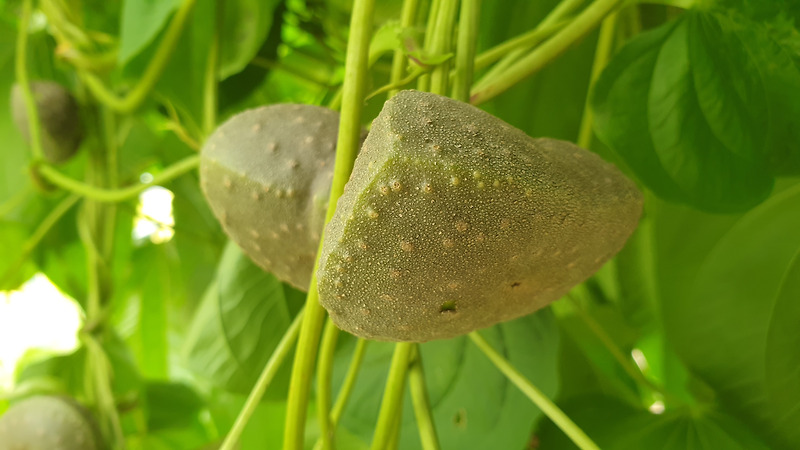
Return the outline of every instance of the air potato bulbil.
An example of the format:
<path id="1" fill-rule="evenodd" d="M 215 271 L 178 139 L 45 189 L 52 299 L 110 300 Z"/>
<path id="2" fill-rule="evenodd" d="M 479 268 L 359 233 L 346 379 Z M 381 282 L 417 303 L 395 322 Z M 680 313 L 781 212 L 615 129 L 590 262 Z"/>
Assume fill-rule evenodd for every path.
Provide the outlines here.
<path id="1" fill-rule="evenodd" d="M 94 419 L 86 409 L 73 400 L 65 397 L 45 396 L 35 396 L 16 403 L 0 418 L 0 450 L 101 450 L 106 448 Z"/>
<path id="2" fill-rule="evenodd" d="M 559 298 L 594 273 L 619 250 L 636 227 L 642 210 L 642 197 L 636 186 L 611 164 L 569 142 L 546 138 L 535 139 L 476 107 L 434 94 L 405 90 L 388 101 L 373 125 L 325 234 L 318 276 L 319 299 L 337 326 L 363 338 L 393 341 L 424 341 L 449 338 L 528 314 Z"/>
<path id="3" fill-rule="evenodd" d="M 200 174 L 201 188 L 214 213 L 225 231 L 255 263 L 278 278 L 304 290 L 308 289 L 326 213 L 333 173 L 339 116 L 337 112 L 319 106 L 292 104 L 277 104 L 245 111 L 233 117 L 217 128 L 204 145 L 201 152 Z"/>
<path id="4" fill-rule="evenodd" d="M 75 99 L 66 89 L 56 82 L 48 81 L 38 81 L 29 83 L 35 102 L 40 124 L 40 138 L 43 155 L 46 161 L 56 164 L 69 160 L 78 150 L 84 135 L 84 131 L 80 116 L 79 108 Z M 31 143 L 31 136 L 26 106 L 20 85 L 15 84 L 12 89 L 11 98 L 12 115 L 16 126 L 27 143 Z"/>

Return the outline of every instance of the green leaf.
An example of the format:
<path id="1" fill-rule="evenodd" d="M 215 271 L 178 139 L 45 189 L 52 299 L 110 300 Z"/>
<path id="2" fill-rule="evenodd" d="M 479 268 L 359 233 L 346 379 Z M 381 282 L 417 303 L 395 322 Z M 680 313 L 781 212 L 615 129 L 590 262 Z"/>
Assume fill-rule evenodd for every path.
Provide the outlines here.
<path id="1" fill-rule="evenodd" d="M 800 372 L 800 249 L 795 255 L 792 262 L 786 271 L 774 307 L 768 332 L 766 348 L 766 381 L 771 409 L 775 410 L 775 417 L 786 428 L 800 424 L 800 383 L 797 376 Z M 800 432 L 795 432 L 795 440 L 800 443 Z"/>
<path id="2" fill-rule="evenodd" d="M 170 382 L 147 382 L 144 387 L 144 396 L 147 412 L 147 428 L 149 432 L 170 428 L 186 427 L 196 421 L 204 402 L 194 390 L 185 384 Z"/>
<path id="3" fill-rule="evenodd" d="M 469 449 L 502 448 L 523 448 L 529 438 L 529 432 L 540 411 L 512 385 L 466 337 L 421 344 L 422 361 L 439 440 L 448 448 Z M 481 331 L 482 335 L 526 376 L 549 396 L 553 396 L 557 388 L 556 370 L 559 336 L 552 314 L 548 309 L 535 314 Z M 342 420 L 343 426 L 367 442 L 371 439 L 381 399 L 389 364 L 394 347 L 391 343 L 371 342 L 368 348 L 356 386 Z M 400 449 L 419 449 L 419 439 L 412 406 L 408 394 L 404 405 Z M 355 340 L 344 334 L 340 339 L 345 340 L 337 353 L 334 375 L 334 387 L 339 386 L 347 369 Z"/>
<path id="4" fill-rule="evenodd" d="M 118 64 L 123 67 L 128 61 L 150 43 L 166 23 L 168 18 L 180 6 L 181 0 L 125 0 L 121 16 Z"/>
<path id="5" fill-rule="evenodd" d="M 229 243 L 222 257 L 217 276 L 217 282 L 210 287 L 193 322 L 186 341 L 188 364 L 197 376 L 231 392 L 246 394 L 250 392 L 258 376 L 299 309 L 298 298 L 273 276 L 264 272 L 247 258 L 235 244 Z M 285 364 L 268 391 L 268 398 L 283 397 L 291 365 Z"/>
<path id="6" fill-rule="evenodd" d="M 723 404 L 732 412 L 754 426 L 757 431 L 777 445 L 792 447 L 800 446 L 800 421 L 788 422 L 785 417 L 779 417 L 769 401 L 765 365 L 770 324 L 774 316 L 774 307 L 784 275 L 793 257 L 800 247 L 800 189 L 796 186 L 781 193 L 745 215 L 721 238 L 710 235 L 710 240 L 718 240 L 699 265 L 694 257 L 687 260 L 671 259 L 665 264 L 685 264 L 694 268 L 693 272 L 683 274 L 682 278 L 666 279 L 663 284 L 684 284 L 683 289 L 662 289 L 662 308 L 666 333 L 677 352 L 693 372 L 707 382 L 717 393 Z"/>
<path id="7" fill-rule="evenodd" d="M 764 200 L 772 189 L 773 174 L 798 173 L 800 138 L 793 121 L 800 111 L 800 71 L 792 61 L 790 50 L 774 39 L 763 25 L 741 17 L 701 11 L 691 11 L 672 22 L 640 35 L 623 48 L 602 74 L 595 87 L 592 103 L 597 115 L 595 126 L 598 136 L 621 156 L 641 180 L 663 198 L 682 201 L 708 211 L 739 211 L 749 209 Z"/>
<path id="8" fill-rule="evenodd" d="M 744 427 L 733 419 L 715 411 L 702 412 L 685 409 L 667 412 L 661 415 L 655 415 L 643 410 L 638 410 L 615 399 L 594 394 L 576 398 L 564 403 L 563 409 L 595 442 L 600 448 L 611 450 L 632 450 L 649 449 L 672 450 L 706 450 L 715 449 L 738 450 L 767 450 L 768 447 Z M 537 434 L 540 448 L 569 449 L 577 448 L 551 421 L 545 421 Z"/>
<path id="9" fill-rule="evenodd" d="M 221 52 L 222 58 L 219 69 L 221 78 L 224 79 L 243 70 L 256 54 L 266 38 L 273 21 L 273 11 L 281 0 L 230 0 L 225 3 L 224 15 L 225 19 L 223 33 L 221 37 Z"/>

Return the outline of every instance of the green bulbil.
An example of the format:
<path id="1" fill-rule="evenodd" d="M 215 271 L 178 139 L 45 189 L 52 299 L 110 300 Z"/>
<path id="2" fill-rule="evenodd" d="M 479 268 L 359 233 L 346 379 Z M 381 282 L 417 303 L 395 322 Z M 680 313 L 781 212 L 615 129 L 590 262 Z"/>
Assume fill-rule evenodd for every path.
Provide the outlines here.
<path id="1" fill-rule="evenodd" d="M 30 83 L 31 90 L 34 97 L 41 126 L 41 144 L 44 158 L 51 163 L 61 163 L 70 159 L 76 152 L 80 146 L 84 133 L 80 117 L 78 104 L 72 95 L 58 83 L 48 81 Z M 31 139 L 27 111 L 21 87 L 15 84 L 12 89 L 11 101 L 12 113 L 15 124 L 22 134 L 26 142 L 30 143 Z"/>
<path id="2" fill-rule="evenodd" d="M 70 399 L 50 396 L 35 396 L 14 404 L 0 419 L 0 449 L 7 450 L 99 450 L 105 448 L 94 420 L 84 408 Z"/>
<path id="3" fill-rule="evenodd" d="M 405 90 L 388 101 L 373 125 L 326 231 L 318 275 L 319 299 L 337 326 L 353 334 L 370 339 L 419 342 L 453 337 L 531 313 L 555 301 L 592 274 L 619 251 L 636 227 L 642 210 L 642 197 L 635 185 L 610 163 L 568 142 L 544 138 L 535 140 L 497 118 L 470 105 L 430 93 Z"/>
<path id="4" fill-rule="evenodd" d="M 326 213 L 335 160 L 335 149 L 338 130 L 339 114 L 326 108 L 308 105 L 278 104 L 246 111 L 233 117 L 218 128 L 206 142 L 201 152 L 200 175 L 202 189 L 214 213 L 227 233 L 254 262 L 280 279 L 304 290 L 308 289 Z"/>

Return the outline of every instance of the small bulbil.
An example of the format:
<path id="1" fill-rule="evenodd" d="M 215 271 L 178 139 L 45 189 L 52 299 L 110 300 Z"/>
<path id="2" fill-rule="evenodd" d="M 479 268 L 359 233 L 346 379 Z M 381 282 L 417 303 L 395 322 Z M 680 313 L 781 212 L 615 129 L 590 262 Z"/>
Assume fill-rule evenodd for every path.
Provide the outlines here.
<path id="1" fill-rule="evenodd" d="M 44 158 L 51 163 L 62 163 L 70 159 L 79 148 L 84 135 L 84 131 L 80 117 L 78 104 L 73 96 L 62 86 L 56 82 L 46 81 L 31 82 L 30 86 L 36 105 L 40 123 L 40 138 Z M 31 138 L 27 110 L 21 87 L 15 84 L 12 89 L 11 100 L 12 113 L 15 124 L 21 133 L 26 142 L 30 144 Z"/>
<path id="2" fill-rule="evenodd" d="M 87 410 L 69 398 L 50 396 L 35 396 L 16 403 L 0 418 L 0 448 L 4 450 L 100 450 L 105 448 L 96 423 Z"/>

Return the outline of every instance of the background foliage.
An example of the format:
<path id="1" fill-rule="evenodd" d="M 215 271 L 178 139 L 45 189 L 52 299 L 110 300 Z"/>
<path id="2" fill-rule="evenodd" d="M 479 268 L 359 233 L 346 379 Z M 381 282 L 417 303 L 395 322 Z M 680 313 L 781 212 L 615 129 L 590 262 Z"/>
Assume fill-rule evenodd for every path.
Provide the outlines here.
<path id="1" fill-rule="evenodd" d="M 481 107 L 530 134 L 578 141 L 582 124 L 594 119 L 594 138 L 580 142 L 623 168 L 646 192 L 645 216 L 626 248 L 594 277 L 545 311 L 482 331 L 491 344 L 568 413 L 603 449 L 745 449 L 800 448 L 800 184 L 800 4 L 791 0 L 627 2 L 615 12 L 609 63 L 599 76 L 593 76 L 594 55 L 602 49 L 595 30 L 541 70 Z M 205 74 L 220 19 L 217 123 L 248 107 L 279 102 L 329 104 L 342 81 L 350 2 L 342 0 L 196 0 L 165 69 L 141 108 L 116 115 L 97 102 L 76 69 L 88 62 L 107 85 L 130 88 L 143 78 L 187 0 L 43 0 L 31 18 L 25 57 L 30 78 L 57 80 L 79 97 L 92 134 L 79 156 L 57 170 L 91 183 L 93 150 L 117 147 L 117 186 L 136 184 L 144 171 L 156 175 L 193 153 L 210 130 L 204 110 Z M 146 449 L 199 449 L 218 444 L 230 429 L 261 369 L 303 304 L 305 295 L 257 268 L 225 237 L 202 196 L 193 170 L 163 185 L 173 192 L 174 237 L 166 242 L 134 241 L 131 237 L 138 199 L 116 203 L 109 228 L 102 332 L 94 332 L 110 365 L 112 400 L 128 447 Z M 422 344 L 421 352 L 435 421 L 444 448 L 570 448 L 574 445 L 464 338 Z M 72 207 L 37 242 L 40 223 L 70 195 L 59 188 L 43 191 L 28 168 L 33 159 L 12 123 L 8 107 L 0 110 L 0 289 L 14 289 L 38 271 L 90 310 L 92 261 L 80 231 L 87 209 Z M 88 344 L 69 355 L 30 354 L 19 367 L 14 390 L 0 397 L 0 412 L 12 401 L 35 392 L 66 393 L 85 402 L 104 419 L 110 412 L 92 392 L 87 358 L 95 358 Z M 341 448 L 368 448 L 390 360 L 391 345 L 372 342 L 336 437 Z M 532 29 L 555 7 L 558 1 L 495 0 L 482 3 L 478 52 Z M 282 440 L 289 366 L 283 366 L 242 436 L 241 448 L 278 448 Z M 0 104 L 8 105 L 22 1 L 0 0 Z M 343 380 L 356 341 L 342 336 L 335 355 L 334 394 Z M 399 448 L 420 448 L 410 402 L 406 398 Z M 400 17 L 401 0 L 377 2 L 375 28 Z M 385 55 L 370 68 L 370 91 L 388 83 L 391 58 Z M 52 11 L 62 11 L 78 31 L 65 39 Z M 366 123 L 376 116 L 385 97 L 378 95 L 366 103 Z M 307 442 L 316 438 L 312 415 Z"/>

